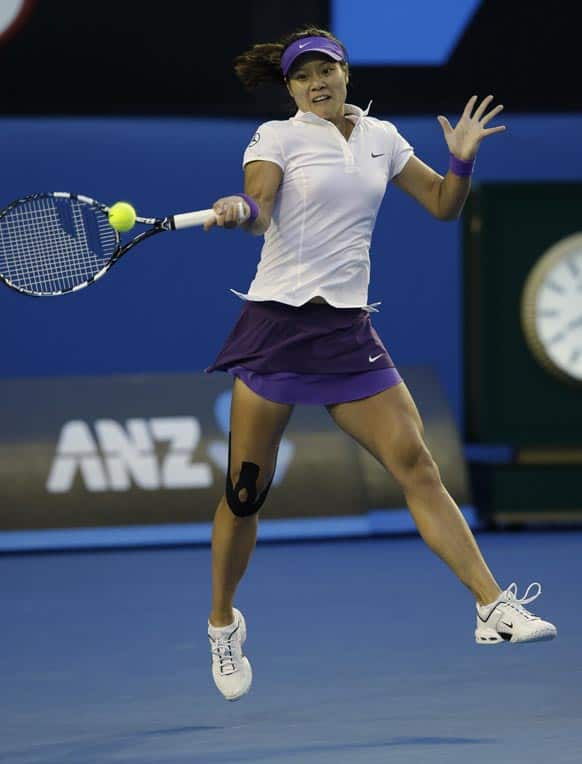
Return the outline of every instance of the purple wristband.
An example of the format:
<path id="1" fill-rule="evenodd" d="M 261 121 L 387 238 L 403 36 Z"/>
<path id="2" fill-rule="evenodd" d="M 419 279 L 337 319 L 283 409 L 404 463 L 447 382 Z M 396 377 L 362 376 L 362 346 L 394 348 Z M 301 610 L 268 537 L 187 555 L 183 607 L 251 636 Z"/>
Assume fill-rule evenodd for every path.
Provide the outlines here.
<path id="1" fill-rule="evenodd" d="M 450 153 L 449 158 L 449 168 L 451 172 L 460 177 L 468 177 L 472 175 L 475 163 L 475 159 L 467 160 L 463 160 Z"/>
<path id="2" fill-rule="evenodd" d="M 244 193 L 235 194 L 241 197 L 248 205 L 250 209 L 250 214 L 248 220 L 245 222 L 253 222 L 258 217 L 259 213 L 259 207 L 253 198 L 248 195 Z"/>

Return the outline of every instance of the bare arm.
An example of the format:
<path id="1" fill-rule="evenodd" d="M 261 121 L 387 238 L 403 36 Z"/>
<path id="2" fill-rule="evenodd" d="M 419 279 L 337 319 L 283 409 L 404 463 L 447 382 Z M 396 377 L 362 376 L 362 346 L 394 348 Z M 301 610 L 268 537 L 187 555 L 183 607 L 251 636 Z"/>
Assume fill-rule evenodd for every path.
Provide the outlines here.
<path id="1" fill-rule="evenodd" d="M 262 235 L 269 227 L 271 220 L 272 212 L 276 197 L 283 175 L 281 168 L 275 163 L 261 160 L 248 163 L 245 167 L 245 180 L 244 185 L 245 193 L 254 199 L 259 208 L 259 216 L 251 223 L 243 224 L 244 229 L 255 235 Z"/>
<path id="2" fill-rule="evenodd" d="M 281 168 L 273 162 L 259 160 L 248 163 L 245 167 L 244 193 L 251 197 L 257 204 L 259 208 L 259 214 L 255 221 L 242 223 L 241 228 L 255 235 L 262 235 L 270 225 L 273 207 L 283 174 Z M 238 219 L 241 197 L 237 195 L 219 198 L 213 205 L 217 220 L 209 220 L 204 227 L 207 231 L 216 225 L 220 227 L 233 228 L 239 225 Z M 244 201 L 245 211 L 249 212 L 248 205 Z"/>
<path id="3" fill-rule="evenodd" d="M 413 155 L 409 160 L 400 174 L 393 179 L 393 183 L 417 200 L 431 215 L 440 220 L 447 221 L 457 219 L 462 210 L 470 189 L 470 177 L 460 177 L 450 172 L 444 177 Z"/>
<path id="4" fill-rule="evenodd" d="M 400 188 L 405 191 L 418 201 L 438 220 L 453 220 L 459 217 L 468 195 L 471 183 L 470 176 L 460 176 L 449 170 L 444 178 L 416 157 L 411 157 L 400 174 L 392 181 Z M 450 152 L 459 160 L 470 161 L 474 159 L 483 138 L 505 130 L 505 126 L 485 127 L 489 122 L 502 111 L 503 106 L 499 105 L 488 111 L 493 99 L 491 95 L 485 98 L 476 109 L 477 96 L 472 96 L 467 103 L 458 124 L 453 128 L 446 117 L 439 115 L 438 120 L 442 128 Z"/>

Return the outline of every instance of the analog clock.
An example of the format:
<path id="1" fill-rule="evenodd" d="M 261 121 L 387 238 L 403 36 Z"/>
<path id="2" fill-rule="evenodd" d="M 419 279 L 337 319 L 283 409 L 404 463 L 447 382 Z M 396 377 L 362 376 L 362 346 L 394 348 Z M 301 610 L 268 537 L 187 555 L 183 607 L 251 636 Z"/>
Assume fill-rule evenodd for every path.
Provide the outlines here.
<path id="1" fill-rule="evenodd" d="M 521 311 L 522 324 L 528 345 L 537 361 L 547 370 L 565 381 L 582 386 L 582 234 L 575 234 L 559 241 L 544 253 L 528 275 L 523 289 Z"/>

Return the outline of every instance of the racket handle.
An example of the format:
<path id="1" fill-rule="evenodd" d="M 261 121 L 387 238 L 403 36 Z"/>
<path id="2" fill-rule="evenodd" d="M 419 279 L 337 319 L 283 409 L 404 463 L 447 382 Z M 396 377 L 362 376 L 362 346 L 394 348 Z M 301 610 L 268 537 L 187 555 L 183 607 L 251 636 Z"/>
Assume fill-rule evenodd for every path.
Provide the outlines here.
<path id="1" fill-rule="evenodd" d="M 179 229 L 203 225 L 208 220 L 215 217 L 215 213 L 213 209 L 208 209 L 199 211 L 177 214 L 171 217 L 173 229 Z"/>

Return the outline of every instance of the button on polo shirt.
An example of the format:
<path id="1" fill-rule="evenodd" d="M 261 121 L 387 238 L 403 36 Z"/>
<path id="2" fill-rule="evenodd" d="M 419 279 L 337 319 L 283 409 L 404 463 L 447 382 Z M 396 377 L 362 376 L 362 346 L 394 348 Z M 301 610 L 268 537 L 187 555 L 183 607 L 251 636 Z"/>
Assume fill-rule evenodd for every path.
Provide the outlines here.
<path id="1" fill-rule="evenodd" d="M 373 118 L 357 107 L 346 104 L 345 114 L 355 125 L 347 142 L 334 124 L 310 112 L 299 112 L 288 120 L 266 122 L 259 127 L 244 154 L 243 166 L 254 161 L 270 161 L 282 168 L 283 176 L 273 209 L 271 224 L 266 232 L 256 275 L 246 294 L 231 290 L 241 298 L 255 301 L 272 300 L 298 307 L 318 295 L 335 307 L 367 307 L 370 270 L 369 247 L 376 216 L 388 182 L 403 169 L 413 152 L 412 148 L 391 123 Z"/>

